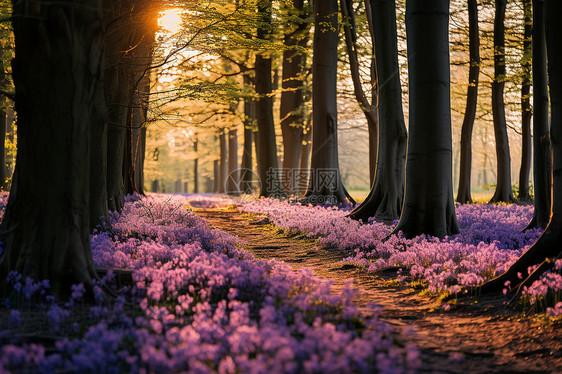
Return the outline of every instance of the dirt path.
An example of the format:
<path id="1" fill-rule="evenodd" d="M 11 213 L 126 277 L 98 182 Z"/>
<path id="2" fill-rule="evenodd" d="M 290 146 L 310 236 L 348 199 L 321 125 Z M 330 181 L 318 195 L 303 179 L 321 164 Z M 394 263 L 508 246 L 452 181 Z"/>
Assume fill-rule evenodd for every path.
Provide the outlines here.
<path id="1" fill-rule="evenodd" d="M 347 279 L 353 278 L 355 286 L 362 290 L 359 306 L 374 302 L 384 307 L 382 317 L 398 329 L 413 328 L 415 332 L 411 338 L 421 350 L 422 366 L 421 372 L 428 373 L 562 373 L 562 337 L 560 327 L 545 326 L 527 319 L 520 319 L 517 313 L 503 306 L 501 301 L 494 299 L 469 300 L 447 312 L 441 311 L 432 300 L 418 295 L 409 287 L 388 285 L 392 275 L 372 275 L 354 267 L 342 265 L 339 261 L 346 256 L 345 252 L 332 248 L 326 248 L 314 242 L 280 234 L 262 222 L 247 219 L 237 212 L 223 209 L 196 209 L 195 213 L 208 221 L 214 227 L 231 233 L 247 243 L 245 248 L 254 253 L 257 258 L 282 260 L 289 264 L 295 269 L 306 267 L 311 269 L 316 276 L 333 280 L 336 289 L 343 287 Z"/>

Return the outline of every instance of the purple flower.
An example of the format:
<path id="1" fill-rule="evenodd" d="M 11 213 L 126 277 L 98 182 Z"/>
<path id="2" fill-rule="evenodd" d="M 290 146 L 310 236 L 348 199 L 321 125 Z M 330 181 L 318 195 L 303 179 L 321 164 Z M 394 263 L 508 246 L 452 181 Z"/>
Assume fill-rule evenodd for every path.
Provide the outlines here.
<path id="1" fill-rule="evenodd" d="M 10 326 L 13 327 L 20 327 L 22 323 L 21 320 L 21 315 L 20 311 L 16 310 L 11 310 L 10 313 Z"/>
<path id="2" fill-rule="evenodd" d="M 83 283 L 79 283 L 81 284 L 75 284 L 71 285 L 71 297 L 73 300 L 77 300 L 81 298 L 84 294 L 86 290 L 85 291 L 85 287 Z"/>

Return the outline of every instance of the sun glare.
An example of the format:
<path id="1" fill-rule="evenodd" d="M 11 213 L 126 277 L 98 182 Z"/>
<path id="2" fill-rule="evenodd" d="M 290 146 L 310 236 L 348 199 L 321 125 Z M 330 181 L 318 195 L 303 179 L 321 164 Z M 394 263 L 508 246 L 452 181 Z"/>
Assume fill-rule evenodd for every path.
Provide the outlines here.
<path id="1" fill-rule="evenodd" d="M 158 25 L 165 30 L 173 34 L 176 33 L 180 30 L 182 23 L 181 10 L 176 8 L 172 8 L 174 9 L 169 9 L 162 12 L 158 20 Z"/>

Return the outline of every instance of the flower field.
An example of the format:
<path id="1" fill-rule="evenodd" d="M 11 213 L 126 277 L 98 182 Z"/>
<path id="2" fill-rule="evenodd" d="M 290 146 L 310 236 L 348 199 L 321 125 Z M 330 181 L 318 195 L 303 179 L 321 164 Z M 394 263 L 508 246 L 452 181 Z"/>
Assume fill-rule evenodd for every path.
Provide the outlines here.
<path id="1" fill-rule="evenodd" d="M 461 233 L 441 240 L 425 236 L 420 236 L 410 240 L 398 235 L 389 237 L 392 227 L 376 222 L 362 224 L 346 217 L 348 209 L 297 204 L 279 200 L 261 199 L 248 202 L 239 207 L 241 211 L 256 215 L 266 215 L 274 225 L 286 231 L 304 233 L 330 246 L 348 250 L 350 255 L 345 262 L 365 267 L 369 271 L 376 271 L 393 265 L 402 268 L 401 274 L 426 281 L 430 292 L 446 291 L 455 294 L 464 286 L 477 285 L 505 271 L 543 232 L 539 229 L 522 232 L 531 219 L 533 212 L 532 206 L 478 204 L 456 205 L 456 214 Z M 559 273 L 549 273 L 522 293 L 527 295 L 531 303 L 545 299 L 547 295 L 554 294 L 554 303 L 560 302 L 562 279 Z M 547 310 L 552 315 L 562 314 L 562 302 Z M 557 269 L 562 268 L 562 261 L 558 260 Z"/>
<path id="2" fill-rule="evenodd" d="M 238 243 L 236 238 L 211 227 L 189 210 L 189 206 L 224 206 L 228 201 L 206 197 L 151 195 L 142 198 L 130 196 L 122 213 L 111 213 L 111 231 L 99 229 L 90 238 L 96 268 L 130 270 L 133 282 L 118 289 L 114 297 L 108 297 L 104 290 L 117 288 L 112 270 L 95 284 L 95 304 L 84 302 L 84 285 L 73 285 L 71 298 L 62 304 L 49 297 L 49 282 L 35 282 L 10 273 L 10 289 L 0 308 L 8 323 L 2 322 L 0 330 L 0 372 L 42 372 L 118 373 L 129 372 L 163 373 L 174 372 L 206 373 L 210 372 L 227 373 L 373 372 L 392 373 L 414 372 L 419 364 L 418 351 L 414 345 L 404 343 L 389 324 L 379 319 L 380 308 L 372 306 L 369 315 L 362 314 L 353 303 L 356 293 L 351 288 L 339 294 L 332 293 L 330 282 L 316 278 L 307 271 L 293 272 L 288 265 L 275 261 L 258 261 Z M 327 214 L 342 217 L 339 212 L 326 210 Z"/>

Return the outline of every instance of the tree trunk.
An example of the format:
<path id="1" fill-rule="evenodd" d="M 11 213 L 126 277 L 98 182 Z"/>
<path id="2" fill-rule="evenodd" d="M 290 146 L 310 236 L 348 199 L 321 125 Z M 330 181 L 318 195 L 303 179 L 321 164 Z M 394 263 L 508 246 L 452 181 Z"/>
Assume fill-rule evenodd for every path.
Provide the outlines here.
<path id="1" fill-rule="evenodd" d="M 93 103 L 94 108 L 93 119 L 94 119 L 90 133 L 90 226 L 90 230 L 93 230 L 100 222 L 103 217 L 105 225 L 109 224 L 109 217 L 107 191 L 107 128 L 108 114 L 104 92 L 103 77 L 103 71 Z"/>
<path id="2" fill-rule="evenodd" d="M 12 17 L 15 41 L 15 57 L 13 64 L 16 110 L 18 114 L 18 144 L 17 165 L 8 204 L 1 228 L 5 251 L 0 262 L 0 279 L 4 282 L 9 271 L 16 271 L 24 276 L 38 280 L 49 279 L 53 294 L 59 295 L 70 291 L 70 285 L 83 282 L 88 290 L 92 292 L 92 279 L 95 275 L 89 241 L 89 229 L 90 131 L 96 120 L 93 103 L 98 93 L 102 68 L 103 40 L 102 1 L 98 0 L 49 1 L 44 0 L 33 3 L 14 1 Z"/>
<path id="3" fill-rule="evenodd" d="M 376 172 L 379 129 L 379 122 L 377 110 L 378 101 L 377 82 L 377 71 L 374 50 L 371 65 L 371 85 L 373 88 L 371 91 L 371 101 L 370 103 L 363 89 L 359 69 L 359 64 L 356 40 L 357 42 L 355 15 L 351 0 L 340 0 L 342 16 L 346 20 L 344 24 L 344 33 L 346 46 L 349 59 L 351 76 L 354 88 L 355 97 L 367 120 L 369 140 L 369 163 L 370 185 L 373 186 Z M 369 23 L 370 33 L 372 37 L 372 45 L 376 46 L 375 38 L 379 37 L 373 27 L 372 16 L 376 13 L 369 13 L 372 8 L 369 1 L 365 1 L 367 16 Z"/>
<path id="4" fill-rule="evenodd" d="M 199 193 L 199 163 L 198 144 L 198 140 L 196 137 L 193 143 L 194 151 L 195 155 L 193 167 L 193 181 L 194 185 L 193 189 L 193 193 Z M 187 189 L 186 192 L 188 192 Z"/>
<path id="5" fill-rule="evenodd" d="M 299 163 L 300 170 L 300 174 L 301 178 L 296 181 L 296 193 L 304 195 L 307 191 L 310 173 L 310 164 L 312 145 L 312 129 L 310 121 L 308 119 L 307 124 L 303 138 L 303 145 L 301 153 L 300 164 Z"/>
<path id="6" fill-rule="evenodd" d="M 558 17 L 562 12 L 562 3 L 558 0 L 547 0 L 545 13 L 548 72 L 552 120 L 550 136 L 552 143 L 553 176 L 552 215 L 546 230 L 532 246 L 503 274 L 487 282 L 480 287 L 481 293 L 496 292 L 504 288 L 505 282 L 510 281 L 512 289 L 526 280 L 528 267 L 546 262 L 561 255 L 562 241 L 562 116 L 562 25 Z M 544 272 L 548 267 L 541 266 L 538 270 Z M 540 274 L 534 273 L 532 277 L 537 278 Z M 522 274 L 524 279 L 519 278 L 518 273 Z M 542 12 L 534 14 L 542 17 Z"/>
<path id="7" fill-rule="evenodd" d="M 523 57 L 522 62 L 523 78 L 521 90 L 522 130 L 522 143 L 521 164 L 519 178 L 519 192 L 518 199 L 521 201 L 530 201 L 531 199 L 529 192 L 530 171 L 532 158 L 532 150 L 531 127 L 532 112 L 530 98 L 531 79 L 532 51 L 532 0 L 522 0 L 523 4 L 524 14 Z"/>
<path id="8" fill-rule="evenodd" d="M 251 128 L 244 127 L 244 139 L 243 152 L 241 164 L 240 183 L 240 189 L 242 193 L 246 193 L 251 194 L 252 192 L 253 160 L 252 154 L 253 150 L 253 132 Z"/>
<path id="9" fill-rule="evenodd" d="M 469 28 L 469 52 L 470 58 L 469 75 L 469 82 L 467 92 L 467 99 L 464 118 L 461 130 L 461 138 L 460 149 L 461 151 L 459 173 L 459 183 L 456 201 L 460 203 L 472 203 L 471 190 L 472 156 L 472 134 L 475 120 L 477 104 L 480 64 L 480 58 L 479 49 L 480 45 L 477 0 L 468 0 Z"/>
<path id="10" fill-rule="evenodd" d="M 338 0 L 313 0 L 315 25 L 313 47 L 313 62 L 312 66 L 313 84 L 312 104 L 313 110 L 313 128 L 312 139 L 311 172 L 306 198 L 310 203 L 331 203 L 344 202 L 346 198 L 346 193 L 341 180 L 338 158 L 337 125 L 337 69 L 338 21 Z"/>
<path id="11" fill-rule="evenodd" d="M 134 178 L 136 190 L 137 193 L 144 195 L 145 191 L 144 186 L 144 164 L 146 149 L 146 142 L 147 128 L 145 123 L 138 131 L 139 132 L 136 153 L 134 172 Z"/>
<path id="12" fill-rule="evenodd" d="M 253 190 L 252 191 L 253 170 L 253 154 L 254 132 L 256 119 L 255 102 L 251 97 L 248 96 L 244 98 L 244 139 L 243 152 L 241 164 L 240 185 L 240 189 L 242 193 L 252 194 Z M 251 79 L 246 75 L 244 75 L 244 84 L 249 87 L 252 85 Z"/>
<path id="13" fill-rule="evenodd" d="M 9 121 L 8 112 L 9 109 L 8 104 L 8 100 L 4 94 L 0 94 L 0 189 L 5 191 L 8 187 L 8 168 L 6 162 L 6 136 L 8 125 L 8 119 Z M 3 61 L 0 58 L 0 88 L 3 89 L 10 84 L 6 77 Z"/>
<path id="14" fill-rule="evenodd" d="M 15 130 L 14 126 L 15 118 L 15 113 L 13 108 L 9 107 L 6 111 L 7 116 L 6 123 L 7 130 L 6 133 L 6 139 L 10 141 L 14 146 L 15 142 Z M 10 179 L 13 172 L 15 158 L 11 151 L 10 153 L 6 153 L 7 174 Z"/>
<path id="15" fill-rule="evenodd" d="M 153 43 L 157 17 L 153 3 L 128 0 L 111 1 L 105 0 L 108 4 L 106 10 L 111 16 L 107 34 L 107 64 L 105 90 L 109 116 L 107 161 L 108 169 L 107 173 L 108 205 L 110 210 L 120 211 L 124 205 L 125 185 L 124 175 L 133 175 L 136 164 L 131 160 L 137 160 L 128 152 L 137 151 L 137 147 L 133 145 L 139 137 L 132 134 L 132 124 L 129 108 L 134 107 L 134 95 L 138 92 L 139 86 L 151 61 Z M 128 130 L 130 139 L 131 147 L 127 147 L 127 140 Z M 146 88 L 149 83 L 145 81 L 141 87 Z M 142 121 L 143 113 L 139 117 L 135 122 Z M 127 182 L 134 183 L 134 175 Z"/>
<path id="16" fill-rule="evenodd" d="M 551 207 L 552 163 L 551 147 L 549 133 L 549 106 L 546 49 L 545 30 L 545 5 L 544 0 L 534 0 L 533 4 L 532 63 L 533 85 L 533 171 L 535 200 L 534 201 L 534 216 L 528 228 L 538 227 L 546 228 L 550 219 Z"/>
<path id="17" fill-rule="evenodd" d="M 122 174 L 124 154 L 126 133 L 125 128 L 118 128 L 111 123 L 108 128 L 107 155 L 107 184 L 108 210 L 120 212 L 124 204 L 124 187 Z"/>
<path id="18" fill-rule="evenodd" d="M 378 79 L 381 83 L 378 88 L 378 115 L 380 134 L 377 166 L 374 183 L 368 196 L 363 203 L 350 214 L 350 218 L 366 220 L 372 216 L 381 221 L 390 223 L 399 218 L 402 207 L 404 192 L 404 168 L 406 156 L 407 134 L 404 122 L 402 103 L 402 93 L 399 72 L 396 25 L 396 9 L 394 0 L 371 0 L 371 5 L 375 39 L 376 66 Z"/>
<path id="19" fill-rule="evenodd" d="M 504 25 L 506 5 L 506 0 L 495 0 L 494 39 L 494 80 L 492 83 L 492 112 L 493 118 L 496 148 L 497 166 L 497 172 L 496 189 L 490 203 L 503 202 L 516 202 L 512 192 L 511 181 L 511 165 L 505 112 L 504 93 L 504 89 L 506 77 L 505 54 L 505 25 Z"/>
<path id="20" fill-rule="evenodd" d="M 258 172 L 260 180 L 260 196 L 269 197 L 281 197 L 285 195 L 279 179 L 279 170 L 275 134 L 275 128 L 273 114 L 272 79 L 272 63 L 271 58 L 261 54 L 257 54 L 255 60 L 255 86 L 258 97 L 256 106 L 257 128 L 257 146 Z M 271 0 L 260 0 L 258 3 L 259 22 L 257 32 L 258 39 L 270 39 L 270 34 L 272 5 Z"/>
<path id="21" fill-rule="evenodd" d="M 7 186 L 7 182 L 8 176 L 6 162 L 6 146 L 5 148 L 6 140 L 6 134 L 8 117 L 6 111 L 2 109 L 0 112 L 0 189 L 5 191 Z"/>
<path id="22" fill-rule="evenodd" d="M 151 188 L 152 192 L 157 193 L 161 192 L 160 191 L 160 185 L 159 180 L 154 180 L 153 179 Z"/>
<path id="23" fill-rule="evenodd" d="M 127 123 L 127 131 L 125 157 L 126 157 L 126 166 L 124 172 L 124 177 L 127 195 L 135 193 L 144 194 L 144 160 L 146 140 L 146 133 L 148 109 L 149 100 L 150 82 L 148 75 L 145 75 L 141 80 L 139 85 L 133 95 L 132 101 L 129 105 L 129 117 Z M 149 65 L 140 65 L 144 68 L 138 75 L 144 74 Z M 148 55 L 152 54 L 147 51 Z"/>
<path id="24" fill-rule="evenodd" d="M 260 157 L 257 156 L 259 151 L 259 142 L 258 131 L 254 129 L 253 134 L 254 146 L 254 150 L 256 157 L 256 167 L 258 174 L 261 169 L 260 168 Z M 258 183 L 259 185 L 258 189 L 260 193 L 261 191 L 261 183 L 259 175 L 258 176 Z M 256 129 L 257 127 L 257 113 L 256 115 Z"/>
<path id="25" fill-rule="evenodd" d="M 144 163 L 146 139 L 146 130 L 148 115 L 148 109 L 150 97 L 150 78 L 148 70 L 152 62 L 156 33 L 158 26 L 158 4 L 149 2 L 143 3 L 135 2 L 133 9 L 136 15 L 135 20 L 135 32 L 133 48 L 127 58 L 130 68 L 131 90 L 128 104 L 130 113 L 127 122 L 127 128 L 125 158 L 125 169 L 123 175 L 127 187 L 125 191 L 129 194 L 135 193 L 144 194 Z"/>
<path id="26" fill-rule="evenodd" d="M 458 233 L 452 187 L 452 145 L 450 99 L 450 75 L 448 29 L 449 13 L 449 0 L 437 0 L 426 2 L 406 0 L 406 23 L 410 96 L 409 134 L 406 173 L 406 182 L 404 203 L 399 223 L 394 232 L 402 231 L 409 239 L 423 233 L 440 238 Z"/>
<path id="27" fill-rule="evenodd" d="M 106 41 L 106 51 L 105 92 L 108 114 L 107 145 L 107 187 L 108 209 L 114 211 L 120 211 L 124 203 L 123 167 L 124 161 L 126 137 L 126 126 L 131 87 L 131 67 L 126 64 L 124 54 L 131 49 L 133 42 L 132 27 L 130 17 L 125 13 L 128 8 L 126 1 L 115 1 L 105 0 L 109 20 Z"/>
<path id="28" fill-rule="evenodd" d="M 238 157 L 238 138 L 236 129 L 231 129 L 228 134 L 228 138 L 229 142 L 228 147 L 229 154 L 228 155 L 228 161 L 229 169 L 228 167 L 227 190 L 228 194 L 236 196 L 240 194 L 239 170 Z"/>
<path id="29" fill-rule="evenodd" d="M 371 113 L 364 113 L 367 120 L 368 139 L 369 175 L 369 183 L 372 188 L 375 180 L 376 175 L 378 151 L 379 135 L 379 129 L 378 116 L 376 117 Z"/>
<path id="30" fill-rule="evenodd" d="M 220 160 L 214 160 L 213 163 L 213 173 L 214 177 L 213 184 L 213 192 L 216 193 L 220 193 Z"/>
<path id="31" fill-rule="evenodd" d="M 221 193 L 226 193 L 226 184 L 228 173 L 228 148 L 227 135 L 225 129 L 220 130 L 219 137 L 220 159 L 219 169 L 219 173 L 218 192 Z"/>
<path id="32" fill-rule="evenodd" d="M 307 39 L 304 34 L 307 29 L 307 23 L 306 19 L 307 15 L 303 10 L 303 0 L 293 0 L 293 6 L 290 10 L 293 17 L 298 15 L 298 21 L 293 24 L 288 25 L 293 29 L 286 33 L 284 39 L 284 44 L 286 48 L 283 53 L 282 74 L 282 88 L 280 108 L 281 126 L 283 141 L 283 169 L 288 169 L 292 173 L 299 168 L 300 156 L 302 147 L 303 135 L 304 119 L 302 107 L 304 101 L 302 88 L 304 84 L 303 79 L 303 67 L 304 61 L 302 49 L 305 45 Z M 290 194 L 295 193 L 293 184 L 289 184 L 286 192 Z"/>

